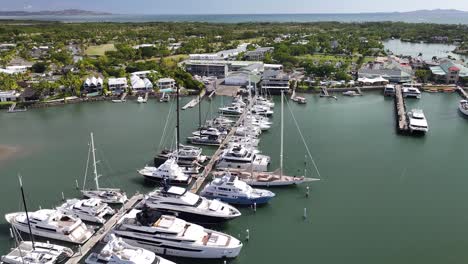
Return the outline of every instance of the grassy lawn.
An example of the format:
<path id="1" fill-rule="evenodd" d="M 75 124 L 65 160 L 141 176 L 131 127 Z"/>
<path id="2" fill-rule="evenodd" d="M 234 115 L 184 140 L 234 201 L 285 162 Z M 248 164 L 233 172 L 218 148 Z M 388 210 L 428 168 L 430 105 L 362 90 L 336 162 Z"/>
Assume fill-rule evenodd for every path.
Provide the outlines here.
<path id="1" fill-rule="evenodd" d="M 86 49 L 85 54 L 91 56 L 102 56 L 104 55 L 106 51 L 114 51 L 116 50 L 114 44 L 101 44 L 103 45 L 90 46 Z"/>

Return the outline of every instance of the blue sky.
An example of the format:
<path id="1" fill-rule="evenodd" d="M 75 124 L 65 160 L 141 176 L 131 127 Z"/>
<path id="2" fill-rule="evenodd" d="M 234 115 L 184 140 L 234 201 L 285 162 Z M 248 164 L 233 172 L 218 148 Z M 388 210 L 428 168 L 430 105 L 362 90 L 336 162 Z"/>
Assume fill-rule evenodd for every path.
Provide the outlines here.
<path id="1" fill-rule="evenodd" d="M 226 14 L 233 13 L 237 14 L 246 13 L 252 14 L 259 13 L 346 13 L 369 12 L 408 11 L 423 9 L 435 9 L 439 8 L 448 9 L 456 9 L 468 11 L 468 0 L 447 0 L 443 1 L 425 0 L 394 0 L 390 1 L 372 0 L 233 0 L 121 0 L 4 0 L 0 0 L 0 10 L 27 10 L 31 11 L 48 10 L 59 10 L 63 9 L 74 8 L 97 11 L 105 11 L 114 13 L 149 14 Z"/>

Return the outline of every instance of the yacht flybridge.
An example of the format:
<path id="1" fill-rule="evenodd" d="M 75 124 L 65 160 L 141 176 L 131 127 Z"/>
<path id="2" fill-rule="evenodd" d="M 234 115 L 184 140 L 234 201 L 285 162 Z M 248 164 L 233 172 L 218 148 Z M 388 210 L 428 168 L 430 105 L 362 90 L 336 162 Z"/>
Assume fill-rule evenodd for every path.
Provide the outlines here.
<path id="1" fill-rule="evenodd" d="M 202 190 L 201 195 L 213 199 L 219 199 L 222 201 L 233 204 L 247 205 L 258 204 L 262 204 L 266 203 L 276 195 L 272 192 L 267 190 L 258 189 L 254 189 L 243 181 L 241 181 L 234 175 L 227 174 L 220 178 L 216 178 L 210 183 Z"/>
<path id="2" fill-rule="evenodd" d="M 218 169 L 227 169 L 231 168 L 247 170 L 245 169 L 252 169 L 256 171 L 267 171 L 268 166 L 270 162 L 270 157 L 263 155 L 258 154 L 257 155 L 258 151 L 254 151 L 254 149 L 245 147 L 240 145 L 235 145 L 225 150 L 221 155 L 216 165 Z"/>
<path id="3" fill-rule="evenodd" d="M 112 215 L 116 212 L 112 208 L 101 200 L 97 198 L 84 199 L 86 200 L 72 199 L 68 200 L 63 204 L 59 207 L 55 208 L 64 214 L 72 216 L 79 218 L 84 221 L 102 224 L 106 222 L 105 216 Z"/>
<path id="4" fill-rule="evenodd" d="M 201 226 L 187 222 L 173 216 L 163 215 L 154 211 L 150 212 L 133 209 L 121 219 L 113 230 L 112 233 L 121 238 L 126 242 L 131 245 L 144 248 L 157 254 L 161 254 L 180 257 L 213 259 L 230 258 L 234 258 L 238 256 L 243 245 L 239 240 L 234 237 L 214 230 L 206 229 Z"/>
<path id="5" fill-rule="evenodd" d="M 95 190 L 86 190 L 84 189 L 81 191 L 84 197 L 91 198 L 97 198 L 101 199 L 104 203 L 117 204 L 122 204 L 127 201 L 127 197 L 125 193 L 119 189 L 107 188 L 101 188 L 99 185 L 99 179 L 100 175 L 98 175 L 97 170 L 97 164 L 95 152 L 94 140 L 93 133 L 91 133 L 91 137 L 90 152 L 92 153 L 93 165 L 93 171 L 96 188 Z M 88 162 L 89 160 L 89 151 L 88 153 Z M 86 172 L 88 168 L 88 163 L 87 165 Z M 86 179 L 86 173 L 85 176 Z"/>
<path id="6" fill-rule="evenodd" d="M 240 216 L 242 214 L 235 208 L 217 200 L 211 200 L 190 192 L 183 188 L 173 186 L 171 187 L 165 187 L 152 192 L 146 196 L 143 204 L 148 208 L 154 210 L 164 213 L 177 215 L 180 219 L 189 220 L 198 223 L 215 223 L 224 222 Z"/>
<path id="7" fill-rule="evenodd" d="M 29 214 L 29 221 L 32 234 L 43 237 L 53 239 L 79 244 L 83 244 L 91 237 L 93 233 L 80 219 L 70 216 L 65 215 L 57 210 L 43 209 Z M 5 220 L 15 228 L 20 231 L 28 233 L 29 232 L 28 225 L 28 217 L 25 212 L 9 213 L 5 215 Z"/>
<path id="8" fill-rule="evenodd" d="M 184 173 L 183 169 L 178 165 L 175 158 L 171 158 L 167 160 L 162 164 L 158 167 L 145 167 L 137 172 L 147 179 L 155 181 L 161 181 L 166 179 L 172 183 L 181 184 L 188 184 L 191 178 L 188 174 Z"/>
<path id="9" fill-rule="evenodd" d="M 413 109 L 412 111 L 408 113 L 409 121 L 409 127 L 411 132 L 420 132 L 425 133 L 429 131 L 429 129 L 427 121 L 423 112 L 423 110 L 419 109 Z"/>
<path id="10" fill-rule="evenodd" d="M 141 248 L 132 246 L 126 243 L 120 238 L 116 237 L 115 235 L 111 235 L 110 240 L 99 253 L 92 253 L 85 261 L 86 264 L 100 264 L 104 263 L 113 264 L 151 264 L 156 261 L 157 264 L 174 264 L 174 263 L 165 259 L 161 258 L 157 256 L 152 252 Z"/>
<path id="11" fill-rule="evenodd" d="M 1 257 L 0 263 L 11 264 L 51 264 L 62 263 L 73 255 L 73 251 L 69 248 L 48 243 L 44 243 L 27 241 L 19 242 L 19 245 L 8 254 Z"/>

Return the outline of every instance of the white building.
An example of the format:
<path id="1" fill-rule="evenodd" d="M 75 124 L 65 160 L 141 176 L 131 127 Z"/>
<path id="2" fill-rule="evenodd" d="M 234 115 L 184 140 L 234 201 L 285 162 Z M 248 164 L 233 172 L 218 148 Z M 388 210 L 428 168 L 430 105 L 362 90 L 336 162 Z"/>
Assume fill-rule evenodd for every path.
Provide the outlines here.
<path id="1" fill-rule="evenodd" d="M 0 102 L 5 102 L 16 101 L 17 99 L 20 95 L 19 93 L 16 93 L 16 91 L 0 91 Z"/>
<path id="2" fill-rule="evenodd" d="M 139 71 L 131 73 L 131 75 L 133 75 L 137 76 L 141 78 L 147 78 L 149 74 L 153 73 L 157 73 L 157 71 L 152 70 L 148 70 L 146 71 Z"/>
<path id="3" fill-rule="evenodd" d="M 171 78 L 160 78 L 157 83 L 157 87 L 160 89 L 174 89 L 176 84 L 175 80 Z"/>
<path id="4" fill-rule="evenodd" d="M 0 72 L 2 73 L 11 74 L 23 73 L 27 72 L 28 69 L 32 67 L 28 65 L 20 65 L 18 66 L 8 66 L 5 68 L 0 68 Z"/>
<path id="5" fill-rule="evenodd" d="M 141 45 L 137 45 L 133 46 L 133 49 L 137 49 L 149 47 L 156 47 L 156 45 L 154 44 L 139 44 Z"/>
<path id="6" fill-rule="evenodd" d="M 102 91 L 103 87 L 103 81 L 101 77 L 96 78 L 96 77 L 92 76 L 94 77 L 88 78 L 86 79 L 83 86 L 84 90 L 88 92 L 89 93 L 98 92 Z"/>
<path id="7" fill-rule="evenodd" d="M 130 79 L 131 81 L 131 87 L 134 91 L 141 92 L 147 92 L 153 89 L 153 85 L 149 79 L 145 78 L 141 78 L 136 75 L 132 75 Z"/>
<path id="8" fill-rule="evenodd" d="M 108 85 L 109 91 L 113 93 L 114 94 L 119 94 L 125 92 L 125 91 L 128 87 L 127 80 L 125 77 L 121 78 L 113 78 L 113 77 L 108 79 Z"/>

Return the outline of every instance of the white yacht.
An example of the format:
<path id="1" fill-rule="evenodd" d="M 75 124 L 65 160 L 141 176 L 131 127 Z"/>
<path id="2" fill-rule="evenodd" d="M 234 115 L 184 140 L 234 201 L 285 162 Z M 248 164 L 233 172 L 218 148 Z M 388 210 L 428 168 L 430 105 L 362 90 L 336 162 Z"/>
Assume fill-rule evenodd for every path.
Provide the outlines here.
<path id="1" fill-rule="evenodd" d="M 48 243 L 44 243 L 27 241 L 22 241 L 24 242 L 20 242 L 19 246 L 15 248 L 8 254 L 1 257 L 0 263 L 11 264 L 49 264 L 62 263 L 73 255 L 73 251 L 69 248 Z"/>
<path id="2" fill-rule="evenodd" d="M 219 137 L 223 136 L 227 134 L 227 131 L 222 131 L 224 132 L 219 131 L 217 128 L 213 127 L 209 127 L 207 128 L 206 128 L 192 132 L 192 135 L 197 136 L 215 136 Z"/>
<path id="3" fill-rule="evenodd" d="M 276 195 L 272 192 L 267 190 L 258 189 L 254 189 L 243 181 L 241 181 L 235 176 L 227 174 L 220 178 L 215 178 L 212 182 L 205 186 L 200 195 L 213 199 L 219 199 L 225 202 L 234 204 L 247 205 L 258 204 L 258 205 L 267 203 L 267 202 Z"/>
<path id="4" fill-rule="evenodd" d="M 179 145 L 179 150 L 169 150 L 167 149 L 162 151 L 155 157 L 154 162 L 155 166 L 158 166 L 164 163 L 168 159 L 173 158 L 177 159 L 178 164 L 188 164 L 192 165 L 194 163 L 203 163 L 207 161 L 208 157 L 202 154 L 202 149 L 198 147 L 182 145 Z"/>
<path id="5" fill-rule="evenodd" d="M 272 108 L 275 106 L 275 103 L 270 100 L 267 99 L 263 97 L 257 97 L 255 103 L 257 105 L 262 105 Z"/>
<path id="6" fill-rule="evenodd" d="M 237 136 L 241 136 L 242 137 L 244 136 L 255 137 L 255 138 L 259 136 L 262 132 L 260 128 L 253 126 L 239 126 L 236 130 L 234 134 Z"/>
<path id="7" fill-rule="evenodd" d="M 421 99 L 421 93 L 419 89 L 414 87 L 405 87 L 407 88 L 403 88 L 403 96 L 406 97 L 411 97 L 419 99 Z"/>
<path id="8" fill-rule="evenodd" d="M 174 264 L 174 263 L 165 259 L 158 257 L 152 252 L 142 248 L 132 246 L 126 243 L 120 238 L 116 237 L 115 235 L 111 235 L 110 240 L 99 253 L 91 253 L 84 262 L 87 264 L 100 264 L 104 263 L 113 264 L 151 264 L 157 259 L 156 263 L 161 264 Z"/>
<path id="9" fill-rule="evenodd" d="M 254 105 L 250 110 L 252 114 L 255 114 L 265 116 L 270 116 L 274 113 L 269 107 L 261 105 Z"/>
<path id="10" fill-rule="evenodd" d="M 172 183 L 183 184 L 188 184 L 190 180 L 190 176 L 186 174 L 183 170 L 177 163 L 175 158 L 171 158 L 158 167 L 145 167 L 137 172 L 149 180 L 161 181 L 166 179 Z"/>
<path id="11" fill-rule="evenodd" d="M 252 148 L 258 147 L 259 142 L 260 140 L 256 138 L 247 136 L 242 137 L 238 136 L 234 136 L 230 137 L 228 142 L 226 143 L 231 147 L 232 147 L 236 145 L 241 145 L 249 147 L 254 147 Z"/>
<path id="12" fill-rule="evenodd" d="M 271 127 L 272 126 L 267 123 L 262 121 L 259 121 L 255 119 L 247 119 L 249 120 L 244 120 L 244 125 L 254 127 L 258 127 L 260 130 L 265 131 L 270 129 Z"/>
<path id="13" fill-rule="evenodd" d="M 140 103 L 147 103 L 147 100 L 141 96 L 140 95 L 137 99 L 137 102 Z"/>
<path id="14" fill-rule="evenodd" d="M 157 254 L 191 258 L 204 258 L 209 259 L 230 258 L 234 258 L 238 256 L 243 245 L 241 241 L 232 236 L 217 231 L 206 229 L 201 226 L 194 224 L 172 216 L 162 215 L 155 211 L 144 211 L 133 209 L 121 219 L 113 230 L 112 233 L 121 238 L 129 244 L 147 249 Z"/>
<path id="15" fill-rule="evenodd" d="M 115 204 L 122 204 L 127 201 L 127 197 L 125 193 L 119 189 L 111 188 L 101 188 L 99 185 L 99 180 L 98 180 L 101 175 L 98 175 L 97 170 L 97 164 L 95 152 L 94 140 L 93 133 L 91 133 L 91 137 L 90 152 L 92 153 L 93 165 L 93 171 L 96 190 L 87 190 L 83 189 L 81 192 L 84 197 L 89 198 L 96 198 L 101 199 L 104 203 Z M 89 151 L 88 153 L 88 162 L 89 160 Z"/>
<path id="16" fill-rule="evenodd" d="M 396 92 L 396 88 L 395 85 L 389 84 L 387 84 L 384 89 L 384 96 L 394 96 Z"/>
<path id="17" fill-rule="evenodd" d="M 210 200 L 188 191 L 184 188 L 172 186 L 159 189 L 148 194 L 145 198 L 144 205 L 149 208 L 164 213 L 176 215 L 181 219 L 188 220 L 198 223 L 218 223 L 230 220 L 240 216 L 242 214 L 235 208 L 217 200 Z"/>
<path id="18" fill-rule="evenodd" d="M 244 109 L 242 107 L 234 105 L 235 106 L 231 106 L 219 108 L 219 110 L 222 114 L 231 115 L 240 115 L 242 114 Z"/>
<path id="19" fill-rule="evenodd" d="M 468 116 L 468 101 L 466 100 L 461 100 L 459 104 L 459 108 L 460 112 L 464 113 L 463 114 Z"/>
<path id="20" fill-rule="evenodd" d="M 420 109 L 413 109 L 412 111 L 408 113 L 409 121 L 409 127 L 411 132 L 416 132 L 414 131 L 422 132 L 424 133 L 429 131 L 428 124 L 424 114 L 422 110 Z"/>
<path id="21" fill-rule="evenodd" d="M 112 215 L 116 212 L 112 208 L 101 200 L 96 198 L 89 199 L 82 200 L 76 199 L 72 199 L 68 200 L 63 204 L 59 207 L 55 208 L 64 214 L 72 216 L 79 218 L 84 221 L 102 224 L 106 222 L 105 216 Z"/>
<path id="22" fill-rule="evenodd" d="M 236 145 L 225 150 L 221 155 L 217 163 L 217 168 L 223 169 L 227 169 L 231 168 L 247 170 L 252 168 L 255 171 L 267 171 L 268 166 L 270 162 L 270 157 L 263 155 L 259 155 L 254 149 L 245 147 L 240 145 Z"/>
<path id="23" fill-rule="evenodd" d="M 31 227 L 32 234 L 35 235 L 47 238 L 65 241 L 78 244 L 83 244 L 91 237 L 94 231 L 90 230 L 80 219 L 70 216 L 65 215 L 57 210 L 43 209 L 35 212 L 29 213 L 29 220 Z M 29 233 L 27 216 L 25 212 L 9 213 L 5 215 L 5 219 L 16 229 L 23 232 Z"/>

